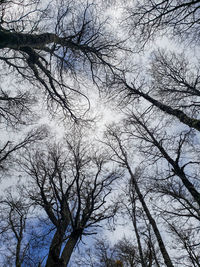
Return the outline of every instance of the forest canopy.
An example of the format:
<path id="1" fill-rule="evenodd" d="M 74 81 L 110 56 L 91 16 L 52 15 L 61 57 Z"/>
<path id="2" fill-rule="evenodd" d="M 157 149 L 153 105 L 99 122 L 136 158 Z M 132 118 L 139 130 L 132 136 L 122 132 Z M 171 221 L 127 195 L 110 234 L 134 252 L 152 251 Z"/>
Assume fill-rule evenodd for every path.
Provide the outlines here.
<path id="1" fill-rule="evenodd" d="M 0 0 L 0 184 L 0 266 L 5 267 L 9 266 L 22 267 L 58 267 L 75 266 L 123 267 L 200 266 L 199 222 L 200 218 L 200 181 L 199 177 L 200 127 L 200 67 L 199 63 L 200 1 L 176 0 L 109 1 L 55 0 L 50 1 L 32 0 Z"/>

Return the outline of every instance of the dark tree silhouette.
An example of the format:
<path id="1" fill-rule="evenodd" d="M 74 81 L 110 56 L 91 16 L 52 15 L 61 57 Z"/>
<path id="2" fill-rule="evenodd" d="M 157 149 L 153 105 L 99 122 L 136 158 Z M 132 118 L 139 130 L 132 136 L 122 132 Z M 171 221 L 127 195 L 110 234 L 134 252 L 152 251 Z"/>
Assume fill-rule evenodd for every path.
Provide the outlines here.
<path id="1" fill-rule="evenodd" d="M 127 125 L 131 125 L 129 134 L 134 137 L 135 135 L 141 141 L 141 145 L 140 150 L 145 154 L 151 156 L 153 161 L 156 162 L 159 158 L 163 158 L 172 167 L 169 173 L 169 177 L 178 176 L 184 186 L 194 199 L 198 206 L 200 206 L 200 201 L 199 184 L 195 182 L 195 175 L 192 180 L 192 174 L 189 175 L 187 169 L 189 165 L 193 166 L 198 168 L 199 162 L 194 160 L 190 159 L 183 163 L 183 153 L 187 153 L 187 150 L 185 148 L 186 144 L 190 142 L 190 131 L 184 131 L 178 136 L 167 136 L 166 131 L 162 132 L 162 127 L 160 126 L 161 130 L 156 124 L 156 127 L 150 127 L 149 114 L 146 116 L 139 113 L 137 115 L 132 112 L 127 120 Z M 174 154 L 171 155 L 173 150 Z M 127 126 L 127 131 L 129 131 L 128 128 Z"/>
<path id="2" fill-rule="evenodd" d="M 113 128 L 108 128 L 106 133 L 107 141 L 105 141 L 105 144 L 110 148 L 112 155 L 112 160 L 116 161 L 117 162 L 125 168 L 127 169 L 128 173 L 130 176 L 131 183 L 132 183 L 135 191 L 141 204 L 146 216 L 147 216 L 148 220 L 151 225 L 157 240 L 161 253 L 165 263 L 165 265 L 170 267 L 174 266 L 170 257 L 167 251 L 166 247 L 164 243 L 155 219 L 153 217 L 147 203 L 146 204 L 145 198 L 141 190 L 137 181 L 137 176 L 132 169 L 131 162 L 125 145 L 124 142 L 127 138 L 122 138 L 123 132 L 124 131 L 120 132 L 119 127 Z"/>
<path id="3" fill-rule="evenodd" d="M 138 37 L 138 40 L 143 47 L 149 40 L 154 39 L 160 35 L 165 35 L 173 37 L 177 37 L 181 40 L 187 41 L 194 43 L 199 43 L 199 23 L 200 5 L 200 1 L 178 0 L 163 0 L 165 1 L 157 0 L 144 0 L 140 1 L 135 1 L 133 5 L 127 8 L 127 16 L 126 23 L 128 23 L 131 34 L 135 37 Z"/>
<path id="4" fill-rule="evenodd" d="M 21 267 L 24 262 L 25 262 L 26 258 L 26 253 L 29 247 L 29 242 L 25 236 L 26 226 L 26 222 L 28 214 L 29 208 L 30 208 L 26 200 L 22 196 L 18 197 L 14 197 L 11 192 L 7 191 L 5 197 L 0 199 L 0 215 L 1 221 L 0 225 L 1 243 L 2 252 L 1 261 L 2 266 L 12 266 Z"/>
<path id="5" fill-rule="evenodd" d="M 9 169 L 17 159 L 17 155 L 16 154 L 21 150 L 25 149 L 30 148 L 31 145 L 34 145 L 39 142 L 43 140 L 48 135 L 48 131 L 46 127 L 45 126 L 41 126 L 28 132 L 24 137 L 19 139 L 19 140 L 14 142 L 9 140 L 1 144 L 0 151 L 0 171 L 9 171 Z"/>
<path id="6" fill-rule="evenodd" d="M 146 71 L 145 75 L 138 74 L 136 78 L 125 73 L 122 75 L 115 75 L 115 79 L 111 82 L 110 86 L 114 88 L 118 92 L 122 93 L 124 100 L 120 100 L 123 102 L 136 100 L 135 102 L 142 99 L 148 102 L 150 107 L 152 105 L 165 114 L 173 117 L 189 127 L 200 131 L 200 121 L 198 117 L 200 91 L 199 90 L 199 67 L 189 61 L 183 54 L 167 53 L 161 50 L 154 53 L 152 56 L 151 68 Z"/>
<path id="7" fill-rule="evenodd" d="M 50 221 L 55 232 L 53 237 L 49 244 L 49 251 L 47 259 L 46 266 L 66 266 L 70 259 L 72 252 L 82 236 L 94 234 L 100 222 L 112 218 L 115 213 L 117 208 L 116 204 L 106 203 L 107 198 L 110 194 L 112 190 L 112 185 L 119 175 L 116 171 L 110 171 L 106 168 L 107 162 L 107 157 L 103 154 L 91 152 L 91 148 L 88 143 L 84 143 L 83 138 L 80 134 L 76 133 L 73 138 L 68 137 L 59 145 L 52 146 L 49 144 L 47 149 L 33 151 L 27 154 L 22 165 L 26 173 L 27 172 L 31 179 L 30 185 L 27 189 L 29 198 L 32 199 L 34 205 L 40 206 L 46 213 L 47 217 Z"/>
<path id="8" fill-rule="evenodd" d="M 81 76 L 89 78 L 96 83 L 100 82 L 110 70 L 111 73 L 114 66 L 115 52 L 120 49 L 122 42 L 114 40 L 111 33 L 106 31 L 106 21 L 101 21 L 97 14 L 96 9 L 97 5 L 88 3 L 84 4 L 80 1 L 52 1 L 47 6 L 41 1 L 36 0 L 34 1 L 29 1 L 4 1 L 0 6 L 1 12 L 0 35 L 0 61 L 7 67 L 12 69 L 16 74 L 29 81 L 29 83 L 44 89 L 47 99 L 49 107 L 56 106 L 60 106 L 63 110 L 65 115 L 70 115 L 75 119 L 76 115 L 71 103 L 75 93 L 84 96 L 88 100 L 84 93 L 79 90 L 77 79 L 80 83 Z M 14 12 L 17 8 L 18 12 Z"/>

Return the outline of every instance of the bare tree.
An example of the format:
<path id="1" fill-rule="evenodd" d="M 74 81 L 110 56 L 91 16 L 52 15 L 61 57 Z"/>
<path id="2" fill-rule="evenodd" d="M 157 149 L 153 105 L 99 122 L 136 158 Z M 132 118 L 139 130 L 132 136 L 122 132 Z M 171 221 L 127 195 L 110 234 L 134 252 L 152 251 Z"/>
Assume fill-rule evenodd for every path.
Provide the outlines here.
<path id="1" fill-rule="evenodd" d="M 199 23 L 200 3 L 198 0 L 194 1 L 188 0 L 176 0 L 172 1 L 168 0 L 160 1 L 162 0 L 144 0 L 142 1 L 135 1 L 132 5 L 127 8 L 127 17 L 126 21 L 129 25 L 130 32 L 136 37 L 137 35 L 139 42 L 143 45 L 145 45 L 147 41 L 154 39 L 159 36 L 167 35 L 173 37 L 178 37 L 180 40 L 189 41 L 193 43 L 199 43 Z"/>
<path id="2" fill-rule="evenodd" d="M 119 136 L 122 148 L 126 153 L 124 157 L 126 156 L 130 163 L 135 161 L 133 156 L 132 158 L 131 148 L 140 160 L 141 168 L 144 169 L 142 176 L 143 178 L 140 186 L 145 188 L 144 192 L 148 192 L 145 196 L 152 206 L 157 218 L 163 222 L 165 233 L 169 233 L 173 243 L 178 245 L 172 247 L 176 251 L 181 251 L 182 257 L 177 256 L 173 258 L 173 263 L 179 263 L 184 260 L 185 264 L 196 266 L 198 259 L 198 242 L 195 237 L 199 235 L 199 182 L 198 178 L 199 174 L 199 161 L 198 157 L 199 151 L 199 146 L 195 139 L 194 131 L 182 129 L 174 129 L 172 124 L 168 122 L 168 118 L 157 120 L 153 109 L 147 109 L 143 112 L 136 111 L 132 108 L 129 112 L 125 121 L 124 127 L 116 128 L 115 135 Z M 122 155 L 118 146 L 111 143 L 114 153 L 113 155 L 119 155 L 113 159 L 122 164 Z M 138 214 L 134 218 L 134 225 L 139 218 Z M 169 226 L 167 231 L 166 225 Z M 185 244 L 183 241 L 185 237 Z M 134 190 L 137 192 L 136 187 Z M 134 205 L 131 210 L 135 207 Z"/>
<path id="3" fill-rule="evenodd" d="M 198 63 L 196 64 L 189 61 L 185 55 L 171 52 L 167 53 L 162 50 L 158 50 L 152 54 L 152 58 L 150 68 L 146 70 L 145 75 L 141 75 L 139 72 L 143 71 L 142 69 L 136 70 L 136 75 L 131 75 L 127 72 L 122 75 L 115 75 L 115 79 L 111 82 L 110 86 L 123 96 L 124 102 L 128 101 L 134 104 L 142 100 L 147 101 L 149 107 L 154 106 L 155 108 L 155 112 L 160 111 L 164 114 L 172 116 L 182 123 L 200 132 L 200 121 L 198 117 L 199 107 L 199 70 Z"/>
<path id="4" fill-rule="evenodd" d="M 29 83 L 44 89 L 47 99 L 49 107 L 56 105 L 61 107 L 65 114 L 71 115 L 75 119 L 74 111 L 71 100 L 74 99 L 74 94 L 78 94 L 86 97 L 79 89 L 79 84 L 74 86 L 74 82 L 79 81 L 84 72 L 85 77 L 91 79 L 96 83 L 102 79 L 108 71 L 112 71 L 114 64 L 116 50 L 121 49 L 121 42 L 115 40 L 106 29 L 106 21 L 102 21 L 98 15 L 96 9 L 97 5 L 93 3 L 89 3 L 84 4 L 80 1 L 53 1 L 46 6 L 43 2 L 38 0 L 32 1 L 23 0 L 25 1 L 6 1 L 0 4 L 1 14 L 0 34 L 1 42 L 1 52 L 0 59 L 5 66 L 14 70 L 16 74 L 29 81 Z"/>
<path id="5" fill-rule="evenodd" d="M 95 265 L 101 267 L 119 267 L 123 266 L 123 264 L 119 257 L 115 248 L 116 247 L 112 247 L 106 239 L 98 239 L 95 244 L 95 248 L 94 257 L 96 258 Z"/>
<path id="6" fill-rule="evenodd" d="M 125 140 L 127 140 L 122 138 L 122 132 L 120 132 L 119 127 L 115 128 L 108 128 L 107 133 L 107 141 L 104 141 L 111 150 L 112 156 L 112 160 L 116 161 L 117 162 L 125 168 L 127 169 L 132 184 L 144 211 L 151 225 L 157 240 L 162 256 L 167 267 L 168 266 L 174 266 L 170 257 L 168 253 L 165 245 L 156 222 L 151 213 L 150 209 L 149 209 L 144 196 L 141 190 L 137 181 L 137 176 L 132 169 L 130 159 L 128 155 L 128 151 L 126 150 L 125 141 Z"/>
<path id="7" fill-rule="evenodd" d="M 147 155 L 152 156 L 152 160 L 155 162 L 161 158 L 165 159 L 172 168 L 169 172 L 169 178 L 175 176 L 179 177 L 182 183 L 191 195 L 197 204 L 200 205 L 199 199 L 200 199 L 199 187 L 199 183 L 195 181 L 195 171 L 193 179 L 188 179 L 193 176 L 187 174 L 187 169 L 189 165 L 195 165 L 198 169 L 199 162 L 192 159 L 187 161 L 183 165 L 182 161 L 183 153 L 186 153 L 185 146 L 186 143 L 189 143 L 189 146 L 192 145 L 190 131 L 184 131 L 178 136 L 167 135 L 166 131 L 162 131 L 163 126 L 160 126 L 160 130 L 158 125 L 150 128 L 150 114 L 147 116 L 140 114 L 136 115 L 132 112 L 128 120 L 127 121 L 127 125 L 131 125 L 132 129 L 129 133 L 134 137 L 136 137 L 141 140 L 142 144 L 140 148 L 143 153 Z M 172 157 L 171 155 L 173 150 L 174 154 Z"/>
<path id="8" fill-rule="evenodd" d="M 82 237 L 96 233 L 96 229 L 102 221 L 112 218 L 115 213 L 117 208 L 116 204 L 107 203 L 107 199 L 112 190 L 111 186 L 119 176 L 118 172 L 107 169 L 107 159 L 105 155 L 100 153 L 92 152 L 87 143 L 84 143 L 83 138 L 80 134 L 76 133 L 73 138 L 68 137 L 58 145 L 53 146 L 49 144 L 47 148 L 42 150 L 37 149 L 36 151 L 27 153 L 22 164 L 23 168 L 27 172 L 31 179 L 30 185 L 26 188 L 28 197 L 32 200 L 33 204 L 40 207 L 46 214 L 48 219 L 51 223 L 54 234 L 49 246 L 49 250 L 47 259 L 46 266 L 66 266 L 76 245 Z"/>
<path id="9" fill-rule="evenodd" d="M 30 148 L 30 146 L 39 142 L 43 140 L 47 137 L 48 133 L 47 127 L 43 126 L 40 126 L 39 128 L 33 129 L 26 134 L 25 137 L 22 138 L 17 141 L 13 141 L 7 140 L 9 141 L 2 142 L 0 149 L 0 171 L 4 171 L 8 170 L 11 165 L 17 160 L 17 156 L 16 153 L 26 148 Z"/>
<path id="10" fill-rule="evenodd" d="M 6 126 L 7 127 L 11 127 L 16 129 L 20 129 L 19 128 L 21 125 L 30 124 L 31 120 L 31 112 L 32 108 L 35 103 L 33 96 L 32 96 L 27 92 L 19 91 L 13 94 L 9 91 L 7 91 L 0 89 L 0 123 Z"/>
<path id="11" fill-rule="evenodd" d="M 98 238 L 95 244 L 95 248 L 90 248 L 89 250 L 85 251 L 83 255 L 79 255 L 75 262 L 76 266 L 89 266 L 94 267 L 92 266 L 105 267 L 125 267 L 148 266 L 154 266 L 154 260 L 150 258 L 152 257 L 151 250 L 149 245 L 144 249 L 145 259 L 145 265 L 142 265 L 140 257 L 137 246 L 130 236 L 128 238 L 124 237 L 116 242 L 114 245 L 111 245 L 108 239 L 104 238 Z M 156 265 L 159 266 L 161 265 Z"/>
<path id="12" fill-rule="evenodd" d="M 182 246 L 184 253 L 182 252 L 180 256 L 178 258 L 177 262 L 185 262 L 185 266 L 187 263 L 187 266 L 192 266 L 197 267 L 195 266 L 200 266 L 200 255 L 198 250 L 195 248 L 199 246 L 199 242 L 197 237 L 196 236 L 196 229 L 194 229 L 191 227 L 188 229 L 184 229 L 181 225 L 180 229 L 175 223 L 172 222 L 171 224 L 168 220 L 167 224 L 168 222 L 169 229 L 172 235 L 175 236 L 175 241 L 178 247 Z"/>
<path id="13" fill-rule="evenodd" d="M 7 191 L 7 193 L 4 198 L 1 198 L 0 203 L 0 214 L 1 218 L 0 229 L 1 239 L 0 237 L 1 247 L 1 256 L 2 266 L 12 266 L 21 267 L 24 262 L 25 262 L 26 258 L 26 253 L 29 247 L 29 241 L 24 237 L 26 228 L 26 224 L 29 208 L 30 208 L 26 200 L 22 196 L 18 197 L 13 197 L 11 192 Z"/>

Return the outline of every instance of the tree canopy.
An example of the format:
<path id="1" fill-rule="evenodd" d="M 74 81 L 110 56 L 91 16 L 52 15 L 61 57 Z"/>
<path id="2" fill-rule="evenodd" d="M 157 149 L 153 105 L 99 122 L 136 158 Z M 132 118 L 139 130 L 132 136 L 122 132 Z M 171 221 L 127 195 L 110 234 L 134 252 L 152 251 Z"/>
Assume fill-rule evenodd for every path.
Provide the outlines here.
<path id="1" fill-rule="evenodd" d="M 5 267 L 9 266 L 24 267 L 74 267 L 78 266 L 123 267 L 200 266 L 199 233 L 200 209 L 200 182 L 199 178 L 200 126 L 199 109 L 200 105 L 199 22 L 200 1 L 177 0 L 110 1 L 54 0 L 50 1 L 32 0 L 0 0 L 0 184 L 0 266 Z M 107 110 L 111 114 L 109 119 L 105 114 Z"/>

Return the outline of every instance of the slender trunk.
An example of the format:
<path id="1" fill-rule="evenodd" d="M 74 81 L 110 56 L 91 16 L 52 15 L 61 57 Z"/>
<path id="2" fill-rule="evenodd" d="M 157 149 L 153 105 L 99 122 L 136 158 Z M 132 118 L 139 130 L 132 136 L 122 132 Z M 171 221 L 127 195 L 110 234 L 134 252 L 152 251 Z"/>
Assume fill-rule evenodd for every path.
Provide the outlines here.
<path id="1" fill-rule="evenodd" d="M 194 199 L 198 204 L 200 207 L 200 194 L 196 189 L 193 184 L 189 181 L 185 174 L 183 170 L 175 160 L 173 160 L 161 144 L 162 143 L 158 142 L 152 133 L 147 127 L 146 125 L 142 123 L 139 119 L 135 117 L 137 121 L 145 130 L 148 133 L 152 140 L 154 145 L 157 147 L 163 156 L 173 168 L 174 173 L 180 178 L 184 185 L 193 197 Z"/>
<path id="2" fill-rule="evenodd" d="M 131 92 L 134 94 L 136 94 L 143 97 L 145 99 L 161 110 L 170 115 L 173 115 L 183 123 L 187 125 L 192 128 L 196 129 L 196 130 L 200 131 L 200 120 L 187 116 L 184 112 L 178 109 L 174 109 L 158 101 L 146 94 L 134 88 L 133 88 L 124 82 L 126 86 L 129 90 Z"/>
<path id="3" fill-rule="evenodd" d="M 153 255 L 152 248 L 150 242 L 151 241 L 148 241 L 148 245 L 149 253 L 148 258 L 149 262 L 148 267 L 152 267 L 153 263 Z"/>
<path id="4" fill-rule="evenodd" d="M 154 260 L 155 260 L 155 265 L 156 263 L 157 267 L 160 267 L 160 265 L 158 261 L 156 252 L 154 246 L 154 244 L 152 242 L 151 236 L 149 240 L 151 247 L 152 251 Z"/>
<path id="5" fill-rule="evenodd" d="M 139 253 L 142 267 L 147 267 L 145 263 L 143 255 L 142 246 L 140 240 L 140 238 L 137 227 L 137 223 L 135 213 L 135 206 L 133 212 L 134 213 L 133 216 L 134 216 L 133 219 L 133 224 L 135 232 L 138 245 Z"/>
<path id="6" fill-rule="evenodd" d="M 133 184 L 135 187 L 136 192 L 144 210 L 147 217 L 152 227 L 158 242 L 159 246 L 161 252 L 165 263 L 167 267 L 174 267 L 168 253 L 166 249 L 163 241 L 156 223 L 151 214 L 144 200 L 142 193 L 141 193 L 137 183 L 135 180 L 134 176 L 131 169 L 130 168 L 128 164 L 127 167 L 132 180 Z"/>
<path id="7" fill-rule="evenodd" d="M 22 261 L 23 261 L 20 256 L 21 252 L 21 245 L 23 237 L 23 232 L 25 228 L 24 219 L 23 221 L 23 216 L 21 216 L 20 219 L 20 230 L 18 234 L 17 233 L 14 226 L 13 227 L 13 222 L 11 219 L 11 225 L 17 240 L 16 253 L 16 260 L 15 258 L 16 267 L 21 267 Z"/>
<path id="8" fill-rule="evenodd" d="M 68 264 L 73 251 L 79 239 L 79 235 L 76 235 L 72 233 L 69 238 L 63 250 L 61 257 L 61 261 L 62 261 L 64 265 L 62 266 L 67 266 Z"/>
<path id="9" fill-rule="evenodd" d="M 151 214 L 148 208 L 147 207 L 142 194 L 141 193 L 136 183 L 135 185 L 136 191 L 138 195 L 140 201 L 146 214 L 149 221 L 153 229 L 157 239 L 162 255 L 164 259 L 164 261 L 167 267 L 173 267 L 173 265 L 170 258 L 168 253 L 166 249 L 163 241 L 156 223 Z"/>
<path id="10" fill-rule="evenodd" d="M 158 242 L 159 247 L 163 257 L 165 263 L 167 267 L 174 267 L 168 253 L 166 249 L 163 241 L 156 223 L 151 214 L 144 200 L 142 193 L 141 193 L 136 180 L 135 179 L 134 175 L 130 167 L 128 162 L 126 153 L 123 148 L 120 139 L 116 136 L 115 136 L 119 145 L 121 151 L 124 158 L 123 161 L 124 162 L 129 173 L 136 192 L 140 202 L 141 202 L 143 209 L 153 229 L 155 235 Z"/>

